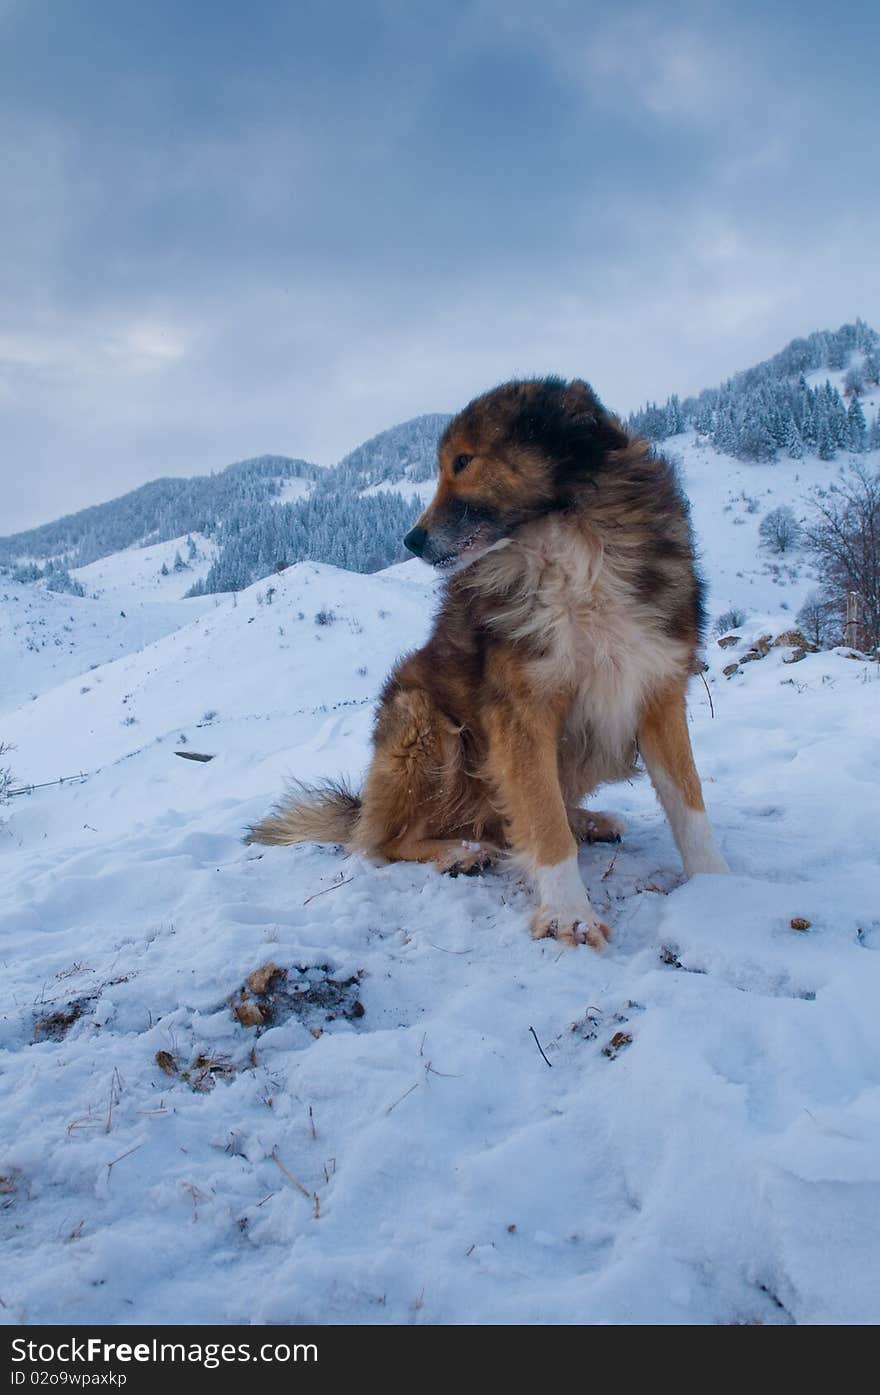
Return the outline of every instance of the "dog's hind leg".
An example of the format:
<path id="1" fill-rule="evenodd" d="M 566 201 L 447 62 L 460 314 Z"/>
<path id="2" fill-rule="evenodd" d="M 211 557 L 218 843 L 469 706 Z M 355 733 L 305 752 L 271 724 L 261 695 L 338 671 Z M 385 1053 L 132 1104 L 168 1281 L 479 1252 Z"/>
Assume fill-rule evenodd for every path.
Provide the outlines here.
<path id="1" fill-rule="evenodd" d="M 668 820 L 688 878 L 697 873 L 727 873 L 729 869 L 717 846 L 705 811 L 700 780 L 694 762 L 687 723 L 684 685 L 678 684 L 657 692 L 649 699 L 640 717 L 638 729 L 638 746 Z"/>
<path id="2" fill-rule="evenodd" d="M 463 770 L 461 731 L 436 705 L 426 689 L 415 687 L 398 690 L 381 711 L 377 725 L 375 753 L 361 798 L 361 807 L 353 847 L 395 861 L 433 862 L 440 871 L 455 875 L 476 873 L 488 865 L 498 850 L 480 841 L 462 818 L 469 791 Z"/>
<path id="3" fill-rule="evenodd" d="M 623 831 L 623 824 L 612 815 L 594 810 L 568 807 L 567 815 L 573 835 L 579 844 L 596 842 L 611 843 L 620 842 Z"/>
<path id="4" fill-rule="evenodd" d="M 433 863 L 438 871 L 454 876 L 465 875 L 474 875 L 488 868 L 499 854 L 499 848 L 473 840 L 420 838 L 416 836 L 404 835 L 380 848 L 379 853 L 390 861 L 413 861 Z"/>

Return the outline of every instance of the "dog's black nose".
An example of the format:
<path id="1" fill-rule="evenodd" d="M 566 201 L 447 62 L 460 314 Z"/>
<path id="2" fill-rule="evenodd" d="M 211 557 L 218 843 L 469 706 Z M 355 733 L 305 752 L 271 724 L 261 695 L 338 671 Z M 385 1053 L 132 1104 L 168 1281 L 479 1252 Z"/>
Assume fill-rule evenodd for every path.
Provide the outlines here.
<path id="1" fill-rule="evenodd" d="M 427 540 L 427 533 L 425 529 L 417 526 L 412 529 L 403 539 L 404 545 L 416 556 L 422 556 Z"/>

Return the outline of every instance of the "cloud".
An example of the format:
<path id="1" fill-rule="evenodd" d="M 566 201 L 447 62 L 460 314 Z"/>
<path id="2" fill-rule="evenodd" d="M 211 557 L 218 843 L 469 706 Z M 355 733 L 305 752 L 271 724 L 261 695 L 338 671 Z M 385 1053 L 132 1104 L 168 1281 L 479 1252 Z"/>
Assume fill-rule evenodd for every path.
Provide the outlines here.
<path id="1" fill-rule="evenodd" d="M 586 72 L 592 84 L 601 84 L 606 99 L 617 98 L 641 104 L 648 112 L 664 116 L 672 115 L 701 120 L 728 119 L 730 108 L 742 88 L 739 56 L 691 29 L 674 24 L 670 30 L 668 10 L 663 16 L 645 9 L 612 20 L 585 43 Z"/>
<path id="2" fill-rule="evenodd" d="M 147 320 L 116 326 L 82 326 L 75 338 L 65 329 L 55 333 L 0 333 L 0 368 L 10 373 L 33 373 L 57 379 L 65 378 L 75 382 L 91 378 L 119 384 L 162 366 L 180 360 L 186 352 L 186 337 L 179 327 Z"/>
<path id="3" fill-rule="evenodd" d="M 702 5 L 625 5 L 612 8 L 570 0 L 547 0 L 540 6 L 520 6 L 501 0 L 484 0 L 478 9 L 484 23 L 540 46 L 561 77 L 589 100 L 615 106 L 623 117 L 632 109 L 663 117 L 681 117 L 696 121 L 729 121 L 732 110 L 753 101 L 757 82 L 769 92 L 769 76 L 753 48 L 746 52 L 747 34 L 729 34 L 718 23 L 713 8 Z"/>
<path id="4" fill-rule="evenodd" d="M 0 533 L 114 495 L 160 473 L 204 471 L 267 450 L 331 461 L 382 427 L 422 411 L 452 409 L 489 384 L 516 373 L 586 373 L 609 404 L 626 411 L 649 397 L 696 390 L 775 350 L 792 335 L 861 314 L 880 320 L 880 270 L 869 241 L 877 216 L 872 11 L 852 34 L 812 1 L 731 7 L 705 2 L 608 7 L 576 0 L 450 0 L 450 5 L 289 6 L 257 0 L 246 11 L 203 4 L 114 7 L 83 0 L 76 13 L 41 4 L 12 6 L 0 48 L 0 148 L 5 214 L 0 223 L 0 412 L 7 460 Z"/>

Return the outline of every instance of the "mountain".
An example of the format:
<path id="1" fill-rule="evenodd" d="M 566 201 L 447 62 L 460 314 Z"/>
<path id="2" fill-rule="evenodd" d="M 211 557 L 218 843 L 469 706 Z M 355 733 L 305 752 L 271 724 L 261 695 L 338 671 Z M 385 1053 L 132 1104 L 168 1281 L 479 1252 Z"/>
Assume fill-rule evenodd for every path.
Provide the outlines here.
<path id="1" fill-rule="evenodd" d="M 437 441 L 449 417 L 427 414 L 378 434 L 330 469 L 284 456 L 263 456 L 234 464 L 215 474 L 184 479 L 167 478 L 153 481 L 119 498 L 21 533 L 0 539 L 0 561 L 17 581 L 44 581 L 48 589 L 77 595 L 89 579 L 71 573 L 128 548 L 145 548 L 174 539 L 187 549 L 194 533 L 210 541 L 214 551 L 213 566 L 191 583 L 191 595 L 238 589 L 284 565 L 311 558 L 370 572 L 404 558 L 400 540 L 419 512 L 416 501 L 435 469 Z"/>
<path id="2" fill-rule="evenodd" d="M 343 458 L 333 470 L 335 488 L 361 490 L 381 484 L 400 484 L 417 483 L 433 479 L 436 472 L 437 442 L 452 417 L 448 414 L 425 414 L 381 432 Z"/>
<path id="3" fill-rule="evenodd" d="M 297 561 L 314 560 L 369 573 L 405 559 L 401 540 L 432 491 L 437 442 L 451 417 L 428 413 L 381 432 L 328 469 L 282 456 L 264 456 L 236 464 L 208 477 L 157 480 L 116 500 L 0 541 L 0 559 L 17 581 L 42 581 L 48 589 L 75 595 L 90 583 L 80 569 L 123 549 L 141 548 L 172 540 L 181 547 L 180 562 L 189 563 L 195 533 L 211 546 L 209 563 L 186 578 L 188 596 L 239 590 Z M 670 397 L 664 405 L 649 404 L 628 418 L 631 429 L 679 453 L 704 443 L 734 459 L 752 464 L 817 457 L 827 463 L 840 454 L 857 455 L 880 448 L 880 420 L 875 399 L 880 377 L 880 335 L 859 318 L 854 323 L 793 340 L 777 355 L 692 398 Z"/>
<path id="4" fill-rule="evenodd" d="M 869 427 L 859 397 L 880 383 L 880 335 L 860 319 L 835 331 L 822 331 L 790 342 L 779 354 L 740 373 L 723 384 L 682 401 L 675 394 L 661 407 L 651 403 L 628 419 L 632 429 L 654 441 L 662 441 L 691 429 L 708 438 L 719 451 L 750 462 L 772 462 L 782 453 L 795 460 L 815 451 L 822 460 L 833 460 L 838 451 L 857 453 L 880 447 L 880 417 L 876 412 Z"/>
<path id="5" fill-rule="evenodd" d="M 228 519 L 280 496 L 285 484 L 294 480 L 314 481 L 321 467 L 287 457 L 266 455 L 232 464 L 216 474 L 186 478 L 158 478 L 121 497 L 0 540 L 0 565 L 32 564 L 54 560 L 68 568 L 82 566 L 130 546 L 144 546 L 199 531 L 210 537 Z"/>

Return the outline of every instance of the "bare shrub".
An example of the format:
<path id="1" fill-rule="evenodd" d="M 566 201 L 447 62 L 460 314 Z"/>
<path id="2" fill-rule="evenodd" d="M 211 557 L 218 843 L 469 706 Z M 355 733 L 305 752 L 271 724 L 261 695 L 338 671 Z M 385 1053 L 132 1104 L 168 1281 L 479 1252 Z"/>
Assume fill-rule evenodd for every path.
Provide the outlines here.
<path id="1" fill-rule="evenodd" d="M 759 536 L 772 552 L 782 554 L 795 548 L 800 540 L 802 531 L 793 510 L 786 504 L 768 512 L 759 524 Z"/>
<path id="2" fill-rule="evenodd" d="M 0 742 L 0 807 L 6 805 L 10 799 L 15 780 L 11 767 L 5 764 L 4 757 L 14 748 L 11 744 Z M 0 828 L 4 822 L 0 820 Z"/>
<path id="3" fill-rule="evenodd" d="M 845 640 L 861 650 L 874 650 L 880 642 L 880 473 L 858 461 L 842 472 L 838 485 L 822 497 L 818 492 L 813 496 L 814 516 L 803 532 L 817 567 L 822 598 L 840 616 L 839 633 L 843 632 L 848 596 L 855 596 L 856 619 Z"/>
<path id="4" fill-rule="evenodd" d="M 742 609 L 734 607 L 717 616 L 713 626 L 713 634 L 718 635 L 723 635 L 741 627 L 746 622 L 746 614 Z"/>
<path id="5" fill-rule="evenodd" d="M 809 594 L 796 617 L 796 623 L 804 637 L 821 649 L 825 649 L 833 647 L 842 641 L 843 630 L 839 606 L 834 601 L 830 601 L 820 590 L 816 589 Z"/>

